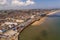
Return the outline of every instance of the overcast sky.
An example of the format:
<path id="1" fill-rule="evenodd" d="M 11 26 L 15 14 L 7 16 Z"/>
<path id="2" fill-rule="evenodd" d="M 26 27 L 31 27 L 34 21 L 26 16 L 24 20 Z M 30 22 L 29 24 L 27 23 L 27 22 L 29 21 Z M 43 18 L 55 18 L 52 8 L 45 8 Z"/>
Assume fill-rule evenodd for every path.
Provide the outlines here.
<path id="1" fill-rule="evenodd" d="M 60 0 L 0 0 L 0 10 L 4 9 L 2 10 L 9 9 L 31 9 L 34 8 L 32 9 L 40 8 L 38 9 L 43 8 L 60 8 Z"/>

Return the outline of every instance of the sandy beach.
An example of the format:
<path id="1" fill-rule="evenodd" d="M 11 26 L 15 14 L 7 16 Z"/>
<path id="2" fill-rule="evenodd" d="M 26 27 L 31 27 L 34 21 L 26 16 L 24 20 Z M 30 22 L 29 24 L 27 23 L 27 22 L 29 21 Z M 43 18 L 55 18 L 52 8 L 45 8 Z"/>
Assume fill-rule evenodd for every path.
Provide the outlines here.
<path id="1" fill-rule="evenodd" d="M 37 21 L 32 24 L 34 26 L 39 25 L 43 23 L 44 23 L 44 22 L 46 18 L 47 17 L 43 17 L 41 20 Z M 51 15 L 59 11 L 54 11 L 56 12 L 52 12 L 46 15 Z"/>

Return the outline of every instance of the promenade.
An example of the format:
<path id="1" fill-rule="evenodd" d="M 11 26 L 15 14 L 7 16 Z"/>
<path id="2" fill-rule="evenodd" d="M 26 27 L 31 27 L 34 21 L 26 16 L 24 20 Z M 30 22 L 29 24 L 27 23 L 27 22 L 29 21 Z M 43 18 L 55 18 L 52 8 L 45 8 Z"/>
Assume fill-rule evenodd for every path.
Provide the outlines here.
<path id="1" fill-rule="evenodd" d="M 36 21 L 37 21 L 46 16 L 50 14 L 49 12 L 48 14 L 44 14 L 36 15 L 32 18 L 30 18 L 26 21 L 21 23 L 18 25 L 11 28 L 7 30 L 1 34 L 0 35 L 0 40 L 18 40 L 18 35 L 27 27 Z M 57 12 L 56 10 L 55 12 L 51 12 L 53 13 Z"/>

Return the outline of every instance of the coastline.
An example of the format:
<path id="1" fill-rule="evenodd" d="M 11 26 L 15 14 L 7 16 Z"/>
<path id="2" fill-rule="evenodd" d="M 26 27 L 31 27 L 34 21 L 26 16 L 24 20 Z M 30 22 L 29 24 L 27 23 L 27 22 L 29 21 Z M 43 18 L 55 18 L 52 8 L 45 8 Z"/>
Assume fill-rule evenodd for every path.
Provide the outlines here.
<path id="1" fill-rule="evenodd" d="M 22 33 L 24 33 L 24 35 L 27 35 L 30 34 L 31 32 L 30 30 L 33 30 L 33 34 L 35 32 L 36 29 L 39 29 L 39 30 L 36 31 L 39 32 L 40 29 L 40 27 L 36 25 L 40 25 L 43 24 L 46 21 L 45 19 L 47 18 L 46 16 L 42 18 L 39 21 L 36 21 L 31 24 L 30 27 L 27 28 L 26 29 L 25 28 L 21 31 L 21 34 L 19 34 L 19 40 L 21 36 L 23 36 Z M 56 11 L 55 12 L 51 12 L 47 14 L 47 15 L 49 14 L 50 15 L 56 13 Z M 25 29 L 25 31 L 23 31 Z M 26 34 L 27 32 L 28 34 Z M 37 28 L 35 29 L 35 28 Z M 27 31 L 26 31 L 27 30 Z M 30 31 L 30 32 L 29 31 Z"/>
<path id="2" fill-rule="evenodd" d="M 33 26 L 40 25 L 43 23 L 44 23 L 44 22 L 46 18 L 46 16 L 44 17 L 40 20 L 35 22 L 32 24 Z M 55 11 L 55 12 L 48 13 L 47 15 L 51 15 L 59 11 Z"/>

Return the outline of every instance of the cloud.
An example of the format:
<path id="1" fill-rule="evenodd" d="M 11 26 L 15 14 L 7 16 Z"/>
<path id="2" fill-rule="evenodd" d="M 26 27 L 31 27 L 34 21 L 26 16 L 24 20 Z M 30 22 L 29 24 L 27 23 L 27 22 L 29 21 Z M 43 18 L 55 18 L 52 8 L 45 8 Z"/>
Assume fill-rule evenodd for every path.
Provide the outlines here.
<path id="1" fill-rule="evenodd" d="M 25 4 L 24 2 L 20 2 L 17 0 L 13 0 L 12 3 L 12 5 L 17 5 L 21 6 Z"/>
<path id="2" fill-rule="evenodd" d="M 25 4 L 26 5 L 31 5 L 36 3 L 30 0 L 27 0 Z"/>
<path id="3" fill-rule="evenodd" d="M 6 4 L 7 1 L 5 0 L 0 0 L 0 5 L 2 5 Z"/>
<path id="4" fill-rule="evenodd" d="M 32 0 L 25 0 L 27 1 L 23 0 L 25 1 L 19 0 L 0 0 L 0 10 L 5 9 L 3 10 L 8 9 L 17 9 L 21 8 L 21 9 L 30 7 L 31 6 L 36 3 Z M 28 7 L 28 5 L 29 5 L 29 6 Z"/>
<path id="5" fill-rule="evenodd" d="M 24 6 L 31 5 L 35 4 L 35 2 L 31 0 L 21 1 L 23 0 L 9 0 L 11 1 L 7 0 L 0 0 L 0 7 L 1 5 L 5 5 L 9 6 L 7 5 L 18 6 Z"/>
<path id="6" fill-rule="evenodd" d="M 35 4 L 35 2 L 30 0 L 27 0 L 24 2 L 16 0 L 13 0 L 12 3 L 13 5 L 24 6 L 31 5 Z"/>

